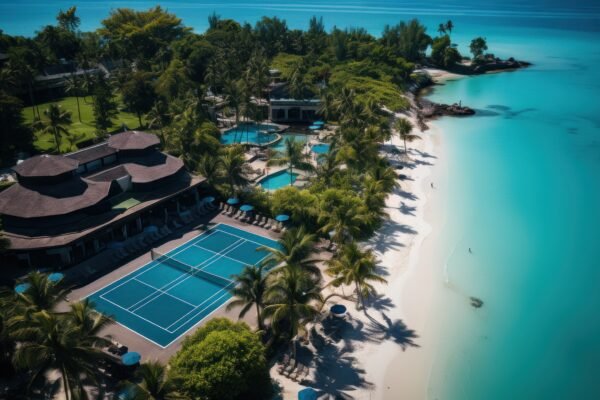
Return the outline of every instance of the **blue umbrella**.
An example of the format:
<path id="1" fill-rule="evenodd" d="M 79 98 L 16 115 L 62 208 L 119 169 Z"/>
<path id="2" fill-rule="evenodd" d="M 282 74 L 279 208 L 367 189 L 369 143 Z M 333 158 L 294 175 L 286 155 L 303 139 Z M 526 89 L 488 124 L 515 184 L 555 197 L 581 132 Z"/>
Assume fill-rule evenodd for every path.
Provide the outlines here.
<path id="1" fill-rule="evenodd" d="M 141 359 L 141 355 L 137 352 L 126 352 L 121 358 L 122 363 L 127 366 L 131 366 L 135 365 L 139 363 Z"/>
<path id="2" fill-rule="evenodd" d="M 56 273 L 51 273 L 48 277 L 48 279 L 49 281 L 54 283 L 59 281 L 63 279 L 64 278 L 64 274 L 59 272 L 54 272 Z"/>
<path id="3" fill-rule="evenodd" d="M 120 248 L 124 246 L 124 243 L 122 242 L 116 241 L 112 241 L 107 244 L 107 246 L 109 249 L 113 249 Z"/>
<path id="4" fill-rule="evenodd" d="M 278 215 L 274 218 L 279 222 L 284 222 L 289 220 L 289 215 L 283 214 L 279 214 L 281 215 Z"/>
<path id="5" fill-rule="evenodd" d="M 253 210 L 254 208 L 253 206 L 248 204 L 245 204 L 240 207 L 240 209 L 241 211 L 248 212 Z"/>
<path id="6" fill-rule="evenodd" d="M 319 126 L 323 126 L 324 125 L 324 121 L 320 120 L 313 122 L 313 125 Z"/>
<path id="7" fill-rule="evenodd" d="M 336 304 L 332 306 L 331 305 L 330 312 L 333 314 L 337 316 L 342 316 L 346 313 L 347 309 L 346 306 L 345 306 L 341 304 Z"/>
<path id="8" fill-rule="evenodd" d="M 318 394 L 316 390 L 312 388 L 307 388 L 300 390 L 298 393 L 298 400 L 317 400 Z"/>
<path id="9" fill-rule="evenodd" d="M 317 130 L 321 129 L 321 126 L 317 125 L 310 125 L 308 128 L 311 130 Z"/>
<path id="10" fill-rule="evenodd" d="M 22 283 L 15 286 L 15 292 L 19 294 L 23 293 L 28 290 L 31 286 L 31 284 L 27 283 Z"/>
<path id="11" fill-rule="evenodd" d="M 230 205 L 235 205 L 239 203 L 239 199 L 237 198 L 230 198 L 227 200 L 227 204 Z"/>
<path id="12" fill-rule="evenodd" d="M 208 196 L 204 198 L 203 201 L 208 203 L 212 203 L 215 199 L 215 197 L 213 196 Z"/>

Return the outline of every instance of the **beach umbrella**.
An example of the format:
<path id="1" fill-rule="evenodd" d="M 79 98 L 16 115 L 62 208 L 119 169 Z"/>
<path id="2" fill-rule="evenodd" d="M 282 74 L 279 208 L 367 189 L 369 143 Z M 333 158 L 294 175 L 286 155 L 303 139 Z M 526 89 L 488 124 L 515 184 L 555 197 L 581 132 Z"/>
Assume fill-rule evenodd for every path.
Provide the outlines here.
<path id="1" fill-rule="evenodd" d="M 248 204 L 245 204 L 240 207 L 240 209 L 241 211 L 246 212 L 252 211 L 254 208 L 253 206 Z"/>
<path id="2" fill-rule="evenodd" d="M 141 355 L 137 352 L 126 352 L 121 358 L 122 363 L 127 366 L 131 366 L 135 365 L 139 363 L 141 359 Z"/>
<path id="3" fill-rule="evenodd" d="M 313 122 L 313 125 L 319 126 L 323 126 L 324 125 L 324 121 L 320 120 Z"/>
<path id="4" fill-rule="evenodd" d="M 64 274 L 59 272 L 54 272 L 49 275 L 48 278 L 49 281 L 55 283 L 63 279 L 64 278 Z"/>
<path id="5" fill-rule="evenodd" d="M 345 306 L 341 304 L 336 304 L 330 307 L 330 311 L 334 316 L 339 317 L 343 317 L 346 313 L 347 309 L 346 306 Z"/>
<path id="6" fill-rule="evenodd" d="M 289 215 L 284 214 L 280 214 L 275 217 L 276 221 L 281 222 L 285 222 L 289 220 Z"/>
<path id="7" fill-rule="evenodd" d="M 213 196 L 208 196 L 204 198 L 203 197 L 203 201 L 207 203 L 212 203 L 215 199 L 215 197 Z"/>
<path id="8" fill-rule="evenodd" d="M 15 290 L 16 293 L 21 294 L 28 290 L 31 286 L 31 284 L 27 283 L 21 283 L 17 285 L 16 285 L 14 290 Z"/>
<path id="9" fill-rule="evenodd" d="M 298 392 L 298 400 L 317 400 L 318 396 L 318 394 L 316 390 L 312 388 L 308 387 L 303 389 Z"/>
<path id="10" fill-rule="evenodd" d="M 227 204 L 230 205 L 235 205 L 239 203 L 239 199 L 237 198 L 232 198 L 234 197 L 227 199 Z"/>
<path id="11" fill-rule="evenodd" d="M 307 128 L 310 130 L 312 130 L 312 131 L 321 129 L 321 126 L 317 125 L 311 125 Z"/>

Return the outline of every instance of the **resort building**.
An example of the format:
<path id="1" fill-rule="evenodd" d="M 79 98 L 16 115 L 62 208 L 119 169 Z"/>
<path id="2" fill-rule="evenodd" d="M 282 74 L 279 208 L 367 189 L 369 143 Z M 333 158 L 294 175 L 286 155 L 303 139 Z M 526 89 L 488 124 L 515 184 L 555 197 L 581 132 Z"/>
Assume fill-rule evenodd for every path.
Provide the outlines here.
<path id="1" fill-rule="evenodd" d="M 66 155 L 39 155 L 30 158 L 13 167 L 18 182 L 0 193 L 0 212 L 5 237 L 10 240 L 10 249 L 2 261 L 2 265 L 16 265 L 39 268 L 58 268 L 73 265 L 100 253 L 113 244 L 126 240 L 151 226 L 155 229 L 166 224 L 171 219 L 177 220 L 199 202 L 199 186 L 206 179 L 188 174 L 181 159 L 159 152 L 159 140 L 155 135 L 136 131 L 130 131 L 111 136 L 107 141 Z"/>
<path id="2" fill-rule="evenodd" d="M 276 122 L 309 123 L 317 119 L 317 114 L 320 104 L 320 99 L 314 98 L 313 94 L 307 93 L 306 98 L 300 99 L 293 98 L 289 93 L 286 83 L 272 84 L 269 99 L 269 114 L 271 121 Z"/>

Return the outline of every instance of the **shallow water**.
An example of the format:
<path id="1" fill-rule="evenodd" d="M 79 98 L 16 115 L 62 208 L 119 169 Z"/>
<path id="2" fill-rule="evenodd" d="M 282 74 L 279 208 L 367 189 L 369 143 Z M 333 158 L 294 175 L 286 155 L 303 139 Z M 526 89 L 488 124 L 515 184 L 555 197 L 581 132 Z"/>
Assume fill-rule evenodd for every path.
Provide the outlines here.
<path id="1" fill-rule="evenodd" d="M 478 35 L 487 37 L 491 52 L 503 57 L 513 56 L 534 62 L 535 66 L 521 71 L 463 79 L 437 88 L 431 98 L 443 102 L 461 101 L 479 111 L 474 118 L 442 120 L 437 123 L 443 128 L 448 149 L 450 194 L 446 206 L 449 219 L 443 230 L 444 243 L 439 250 L 447 260 L 448 291 L 441 301 L 443 338 L 428 391 L 431 399 L 457 400 L 502 399 L 577 399 L 600 398 L 600 289 L 600 241 L 598 231 L 600 224 L 600 100 L 600 47 L 600 5 L 594 0 L 547 0 L 488 2 L 465 0 L 411 2 L 384 0 L 374 2 L 328 1 L 289 1 L 255 3 L 227 0 L 219 1 L 161 1 L 162 5 L 184 18 L 184 23 L 201 32 L 207 27 L 206 16 L 215 11 L 223 17 L 253 22 L 263 15 L 277 15 L 286 19 L 291 28 L 307 28 L 310 15 L 323 15 L 327 27 L 361 26 L 378 35 L 385 24 L 418 17 L 435 33 L 437 24 L 451 18 L 454 22 L 453 39 L 466 54 L 468 41 Z M 31 1 L 19 2 L 0 0 L 0 28 L 9 33 L 30 35 L 44 24 L 53 23 L 57 10 L 69 8 L 73 1 Z M 76 1 L 84 30 L 96 28 L 112 7 L 148 8 L 156 3 L 132 0 L 127 2 Z M 482 297 L 485 306 L 475 312 L 468 304 L 468 296 Z"/>

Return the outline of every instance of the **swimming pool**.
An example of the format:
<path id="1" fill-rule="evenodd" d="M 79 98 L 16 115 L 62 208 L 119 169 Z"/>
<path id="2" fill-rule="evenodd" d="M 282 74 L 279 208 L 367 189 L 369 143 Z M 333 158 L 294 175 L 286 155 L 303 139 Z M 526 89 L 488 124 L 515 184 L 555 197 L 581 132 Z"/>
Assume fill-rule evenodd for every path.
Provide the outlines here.
<path id="1" fill-rule="evenodd" d="M 297 173 L 290 173 L 288 169 L 284 169 L 275 173 L 267 175 L 266 177 L 259 181 L 260 186 L 267 190 L 275 190 L 287 186 L 292 185 L 296 180 L 299 174 Z"/>
<path id="2" fill-rule="evenodd" d="M 230 276 L 240 273 L 245 265 L 257 265 L 268 256 L 268 252 L 256 250 L 262 246 L 278 249 L 278 244 L 274 240 L 224 224 L 219 224 L 170 251 L 163 257 L 146 264 L 129 274 L 93 293 L 88 297 L 99 311 L 110 316 L 118 323 L 163 348 L 168 346 L 228 301 L 231 296 L 229 289 L 234 286 Z"/>
<path id="3" fill-rule="evenodd" d="M 285 147 L 285 143 L 288 139 L 305 144 L 308 140 L 308 136 L 306 134 L 296 133 L 282 133 L 281 136 L 281 140 L 280 140 L 269 147 L 276 151 L 280 151 L 280 152 L 284 151 Z"/>
<path id="4" fill-rule="evenodd" d="M 276 125 L 263 124 L 243 123 L 222 133 L 220 140 L 222 144 L 229 145 L 237 143 L 246 143 L 258 145 L 264 145 L 278 138 L 276 133 L 278 129 Z M 269 133 L 265 133 L 266 130 Z"/>
<path id="5" fill-rule="evenodd" d="M 320 155 L 321 154 L 326 154 L 328 153 L 330 148 L 330 144 L 324 143 L 319 143 L 317 144 L 313 144 L 311 147 L 311 151 L 316 154 Z"/>

